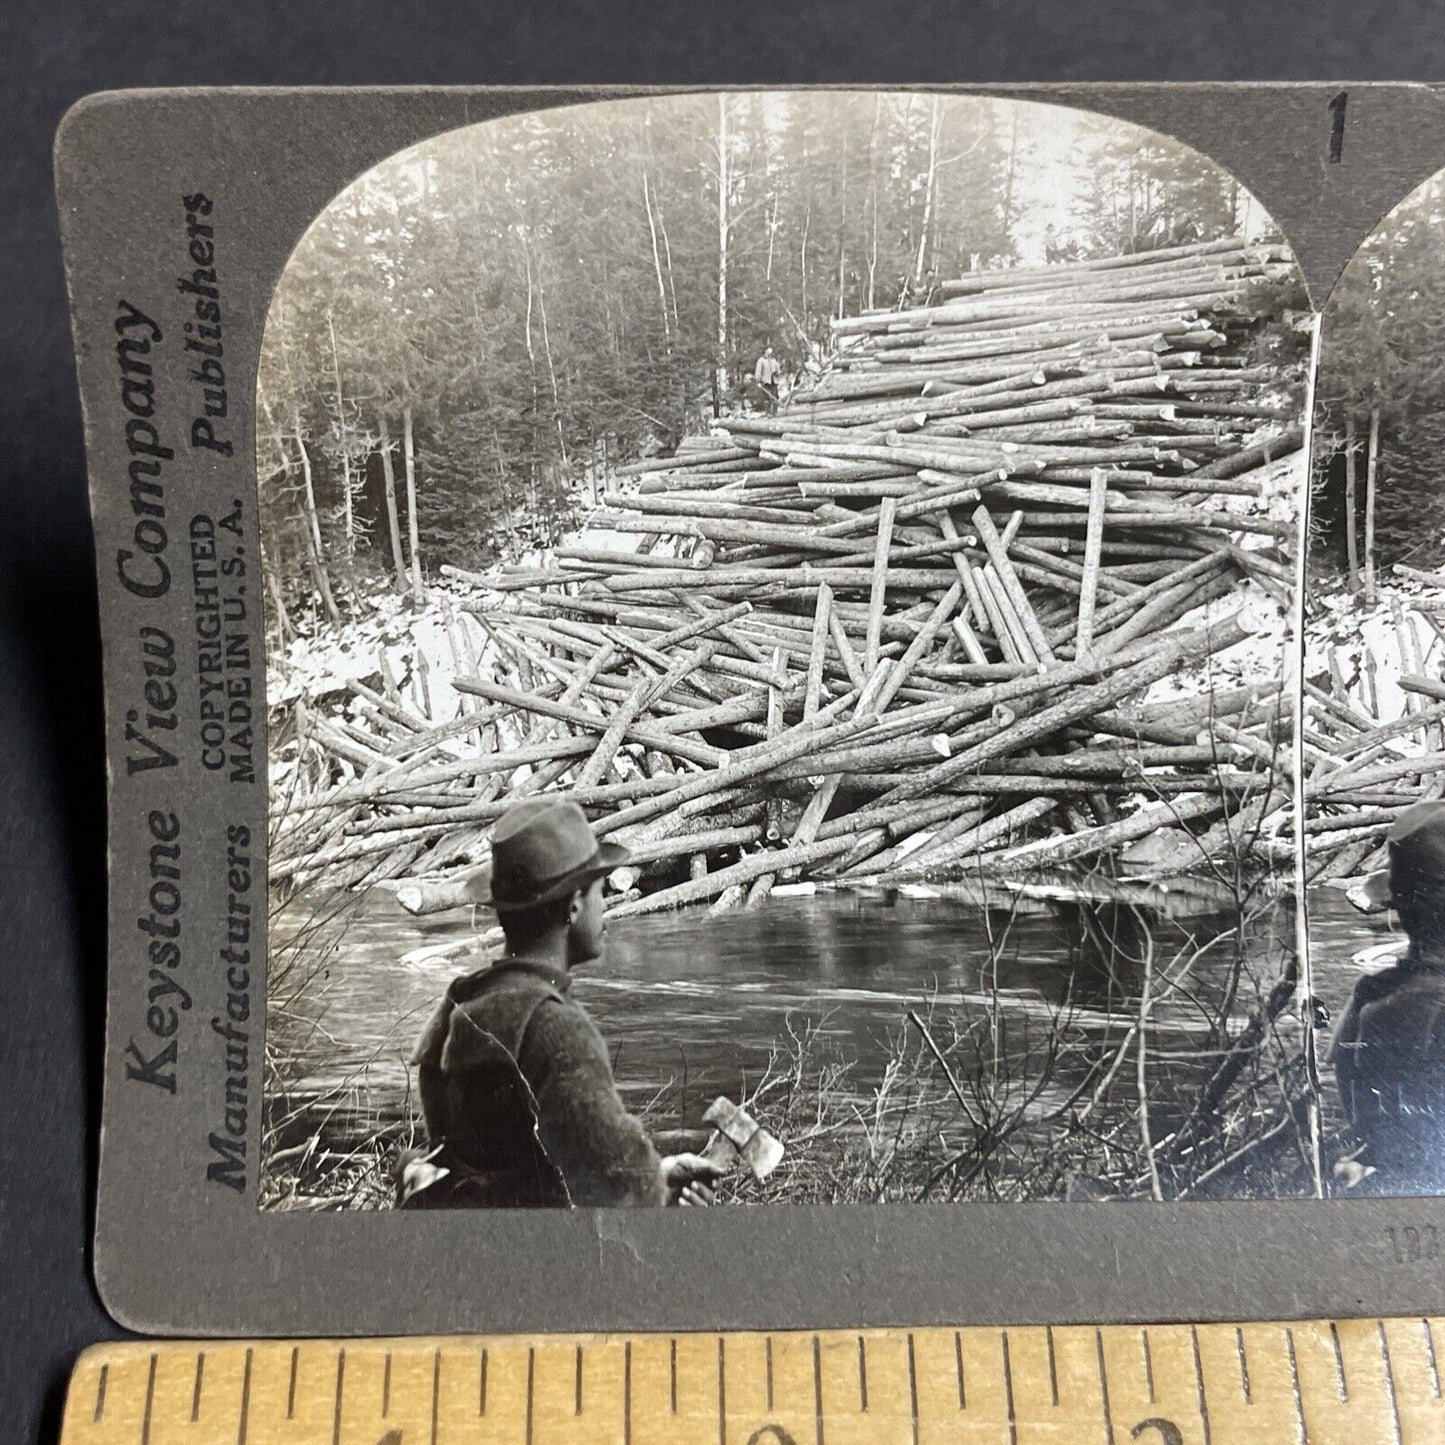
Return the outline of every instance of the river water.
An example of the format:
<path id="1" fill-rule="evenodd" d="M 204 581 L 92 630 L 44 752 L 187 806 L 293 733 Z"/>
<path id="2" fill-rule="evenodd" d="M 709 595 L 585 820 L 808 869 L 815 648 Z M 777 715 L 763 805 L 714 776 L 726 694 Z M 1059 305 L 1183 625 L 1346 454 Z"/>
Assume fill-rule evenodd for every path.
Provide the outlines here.
<path id="1" fill-rule="evenodd" d="M 702 908 L 629 920 L 610 927 L 605 958 L 575 972 L 573 988 L 609 1040 L 620 1087 L 632 1108 L 648 1102 L 676 1127 L 696 1127 L 710 1097 L 745 1093 L 789 1034 L 813 1029 L 815 1044 L 852 1064 L 845 1086 L 861 1100 L 872 1096 L 911 1010 L 956 1019 L 994 1006 L 1019 1037 L 1042 1037 L 1064 1011 L 1074 1037 L 1116 1038 L 1138 1005 L 1146 932 L 1156 968 L 1192 953 L 1187 987 L 1163 996 L 1151 1014 L 1152 1048 L 1181 1057 L 1205 1039 L 1207 1003 L 1221 997 L 1233 953 L 1237 908 L 1195 890 L 1138 893 L 1142 907 L 1083 904 L 1065 897 L 980 896 L 965 890 L 834 891 L 772 900 L 764 908 L 711 918 Z M 289 1086 L 298 1096 L 327 1095 L 332 1119 L 395 1119 L 407 1106 L 409 1057 L 418 1034 L 450 978 L 485 961 L 483 956 L 438 958 L 438 949 L 474 934 L 477 923 L 464 910 L 419 920 L 404 913 L 388 892 L 378 891 L 346 904 L 327 925 L 333 947 L 304 960 L 316 972 L 304 990 L 271 1018 L 271 1041 L 297 1062 Z M 1364 967 L 1358 952 L 1391 939 L 1381 922 L 1358 915 L 1335 890 L 1318 889 L 1308 899 L 1313 994 L 1336 1018 Z M 1293 938 L 1292 908 L 1287 901 L 1259 907 L 1245 934 L 1246 981 L 1234 1008 L 1237 1022 L 1277 976 Z M 1300 1027 L 1288 1015 L 1279 1027 Z"/>

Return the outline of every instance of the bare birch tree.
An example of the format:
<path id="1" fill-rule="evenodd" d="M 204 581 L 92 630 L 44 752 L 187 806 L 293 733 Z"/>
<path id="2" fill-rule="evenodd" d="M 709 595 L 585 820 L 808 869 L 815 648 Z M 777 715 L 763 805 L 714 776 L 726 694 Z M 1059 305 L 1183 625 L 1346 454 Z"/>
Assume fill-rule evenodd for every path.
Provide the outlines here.
<path id="1" fill-rule="evenodd" d="M 714 407 L 719 408 L 728 393 L 728 274 L 730 230 L 730 176 L 728 96 L 720 92 L 718 100 L 717 165 L 717 309 L 716 356 L 714 374 Z"/>
<path id="2" fill-rule="evenodd" d="M 394 567 L 397 591 L 406 591 L 407 582 L 402 550 L 396 491 L 396 483 L 391 440 L 385 411 L 381 408 L 378 412 L 379 451 L 383 470 L 384 490 L 392 558 Z"/>

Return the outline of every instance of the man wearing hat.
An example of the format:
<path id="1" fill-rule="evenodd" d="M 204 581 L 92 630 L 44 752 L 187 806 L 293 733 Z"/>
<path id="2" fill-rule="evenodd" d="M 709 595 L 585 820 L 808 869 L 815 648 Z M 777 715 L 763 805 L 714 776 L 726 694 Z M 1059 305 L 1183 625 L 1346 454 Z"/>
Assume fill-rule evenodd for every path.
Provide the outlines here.
<path id="1" fill-rule="evenodd" d="M 1387 834 L 1389 872 L 1370 881 L 1372 900 L 1392 906 L 1409 941 L 1397 963 L 1358 981 L 1335 1038 L 1333 1057 L 1344 1109 L 1354 1130 L 1367 1147 L 1365 1161 L 1378 1172 L 1377 1185 L 1386 1192 L 1442 1192 L 1445 1188 L 1445 802 L 1425 801 L 1405 810 Z"/>
<path id="2" fill-rule="evenodd" d="M 398 1203 L 404 1208 L 709 1204 L 715 1167 L 693 1153 L 661 1158 L 638 1120 L 626 1111 L 618 1094 L 605 1042 L 588 1014 L 570 994 L 570 969 L 600 957 L 603 941 L 602 879 L 630 857 L 618 844 L 597 842 L 579 805 L 555 796 L 521 801 L 500 818 L 491 840 L 492 863 L 472 881 L 475 900 L 496 910 L 507 941 L 497 963 L 454 981 L 420 1039 L 415 1060 L 430 1151 L 402 1161 Z"/>

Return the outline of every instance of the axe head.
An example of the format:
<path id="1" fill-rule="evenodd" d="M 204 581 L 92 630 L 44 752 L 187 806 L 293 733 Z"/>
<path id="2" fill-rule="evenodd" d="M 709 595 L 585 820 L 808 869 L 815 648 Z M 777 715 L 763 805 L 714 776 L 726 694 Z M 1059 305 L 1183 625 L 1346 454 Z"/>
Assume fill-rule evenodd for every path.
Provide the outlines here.
<path id="1" fill-rule="evenodd" d="M 764 1129 L 743 1109 L 724 1096 L 718 1096 L 705 1112 L 704 1121 L 713 1125 L 716 1133 L 703 1155 L 722 1168 L 727 1168 L 740 1160 L 757 1180 L 764 1180 L 784 1158 L 784 1146 Z"/>

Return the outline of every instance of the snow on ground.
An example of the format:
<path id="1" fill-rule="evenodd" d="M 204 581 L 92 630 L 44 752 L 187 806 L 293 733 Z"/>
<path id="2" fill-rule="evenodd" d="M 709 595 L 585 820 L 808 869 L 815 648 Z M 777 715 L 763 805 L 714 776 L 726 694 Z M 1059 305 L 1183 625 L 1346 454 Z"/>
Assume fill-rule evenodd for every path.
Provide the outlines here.
<path id="1" fill-rule="evenodd" d="M 340 629 L 325 626 L 318 633 L 294 639 L 280 656 L 268 658 L 268 704 L 275 707 L 346 692 L 347 682 L 379 679 L 383 656 L 400 693 L 410 706 L 439 725 L 459 715 L 460 695 L 451 686 L 451 678 L 474 671 L 466 650 L 467 638 L 479 657 L 489 645 L 482 627 L 460 609 L 480 599 L 497 599 L 498 595 L 452 578 L 430 579 L 422 609 L 414 610 L 409 595 L 398 595 L 389 583 L 380 582 L 364 597 L 367 613 L 344 623 Z"/>
<path id="2" fill-rule="evenodd" d="M 1330 653 L 1347 685 L 1352 707 L 1387 724 L 1405 715 L 1407 694 L 1398 685 L 1402 674 L 1421 674 L 1439 680 L 1445 663 L 1445 645 L 1427 617 L 1445 625 L 1445 589 L 1415 580 L 1390 575 L 1378 585 L 1378 600 L 1370 606 L 1361 595 L 1338 590 L 1315 597 L 1305 629 L 1305 676 L 1330 691 Z"/>

